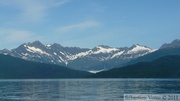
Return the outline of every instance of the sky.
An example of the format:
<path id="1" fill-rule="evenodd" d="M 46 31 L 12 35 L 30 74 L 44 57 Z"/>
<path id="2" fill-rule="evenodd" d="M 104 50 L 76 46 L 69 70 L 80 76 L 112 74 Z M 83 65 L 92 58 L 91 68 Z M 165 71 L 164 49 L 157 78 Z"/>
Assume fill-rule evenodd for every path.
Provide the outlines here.
<path id="1" fill-rule="evenodd" d="M 180 39 L 180 0 L 0 0 L 0 50 L 6 48 L 10 49 L 15 48 L 24 43 L 31 42 L 38 40 L 45 44 L 49 44 L 58 43 L 63 46 L 74 47 L 88 48 L 92 48 L 98 45 L 107 45 L 113 47 L 129 47 L 135 44 L 145 45 L 146 46 L 157 49 L 164 43 L 169 43 L 175 39 Z"/>

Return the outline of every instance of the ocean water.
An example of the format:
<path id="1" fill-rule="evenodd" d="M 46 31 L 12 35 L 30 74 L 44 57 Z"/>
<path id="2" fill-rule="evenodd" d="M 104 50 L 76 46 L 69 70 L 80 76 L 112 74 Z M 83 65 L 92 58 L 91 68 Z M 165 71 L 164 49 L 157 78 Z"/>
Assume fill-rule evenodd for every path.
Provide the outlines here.
<path id="1" fill-rule="evenodd" d="M 180 93 L 180 79 L 52 79 L 54 80 L 46 79 L 41 79 L 33 80 L 35 79 L 30 79 L 28 80 L 0 80 L 0 101 L 123 101 L 123 95 L 126 94 L 176 94 Z"/>

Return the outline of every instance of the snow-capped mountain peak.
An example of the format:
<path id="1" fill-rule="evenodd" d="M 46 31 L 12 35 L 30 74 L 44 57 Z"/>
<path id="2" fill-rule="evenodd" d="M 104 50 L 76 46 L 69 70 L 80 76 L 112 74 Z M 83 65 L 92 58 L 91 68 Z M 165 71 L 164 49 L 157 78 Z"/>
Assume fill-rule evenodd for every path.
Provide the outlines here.
<path id="1" fill-rule="evenodd" d="M 145 46 L 139 45 L 140 44 L 135 44 L 135 46 L 134 44 L 128 52 L 129 53 L 135 53 L 143 51 L 151 51 L 152 49 Z"/>

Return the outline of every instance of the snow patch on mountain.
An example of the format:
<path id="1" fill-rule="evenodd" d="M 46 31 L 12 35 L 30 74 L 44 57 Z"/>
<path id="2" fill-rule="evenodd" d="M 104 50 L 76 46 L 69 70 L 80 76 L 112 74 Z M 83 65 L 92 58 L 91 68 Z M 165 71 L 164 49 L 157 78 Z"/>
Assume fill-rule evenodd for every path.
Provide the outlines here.
<path id="1" fill-rule="evenodd" d="M 116 53 L 111 57 L 111 59 L 119 56 L 123 54 L 124 52 L 125 51 L 121 51 Z"/>
<path id="2" fill-rule="evenodd" d="M 32 47 L 24 45 L 24 46 L 28 48 L 26 49 L 30 52 L 43 54 L 50 56 L 50 54 L 46 53 L 46 52 L 41 50 L 41 49 L 34 47 Z"/>
<path id="3" fill-rule="evenodd" d="M 73 55 L 69 57 L 69 60 L 74 60 L 80 57 L 83 57 L 91 54 L 92 50 L 88 50 L 90 51 L 83 52 Z"/>
<path id="4" fill-rule="evenodd" d="M 56 51 L 55 53 L 54 51 L 54 55 L 57 55 Z"/>
<path id="5" fill-rule="evenodd" d="M 96 50 L 93 54 L 105 53 L 109 53 L 113 51 L 118 51 L 120 49 L 114 48 L 106 48 L 99 46 L 95 47 L 99 50 L 97 52 Z"/>
<path id="6" fill-rule="evenodd" d="M 53 45 L 49 44 L 44 46 L 47 47 L 49 49 L 51 49 L 51 46 Z"/>
<path id="7" fill-rule="evenodd" d="M 65 63 L 67 66 L 68 62 L 68 61 L 64 59 L 60 56 L 58 56 L 59 58 L 58 62 L 59 61 L 61 64 L 62 62 Z"/>
<path id="8" fill-rule="evenodd" d="M 60 51 L 60 55 L 61 54 L 65 56 L 66 56 L 66 54 Z"/>

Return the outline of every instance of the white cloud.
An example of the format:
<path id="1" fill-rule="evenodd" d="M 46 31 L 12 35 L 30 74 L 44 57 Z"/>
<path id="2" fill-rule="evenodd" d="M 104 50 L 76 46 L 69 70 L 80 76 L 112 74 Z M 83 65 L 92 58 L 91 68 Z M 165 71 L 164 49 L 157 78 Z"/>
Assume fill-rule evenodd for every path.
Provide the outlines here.
<path id="1" fill-rule="evenodd" d="M 1 28 L 0 31 L 0 40 L 2 41 L 1 44 L 7 45 L 7 43 L 10 47 L 12 43 L 13 44 L 18 43 L 22 44 L 24 42 L 33 41 L 38 39 L 36 38 L 41 38 L 37 36 L 31 32 L 22 30 L 13 29 Z"/>
<path id="2" fill-rule="evenodd" d="M 56 7 L 58 7 L 70 1 L 68 0 L 2 0 L 1 2 L 0 0 L 0 5 L 3 6 L 10 7 L 8 8 L 13 8 L 19 11 L 20 12 L 19 17 L 19 19 L 29 22 L 34 22 L 41 21 L 46 15 L 49 9 Z"/>
<path id="3" fill-rule="evenodd" d="M 64 32 L 73 31 L 80 30 L 80 31 L 95 27 L 97 27 L 101 24 L 99 22 L 93 21 L 87 21 L 79 23 L 66 26 L 63 26 L 56 29 L 56 32 Z"/>
<path id="4" fill-rule="evenodd" d="M 99 13 L 104 13 L 108 7 L 103 5 L 97 4 L 99 3 L 91 2 L 90 4 L 92 7 L 92 11 Z"/>

